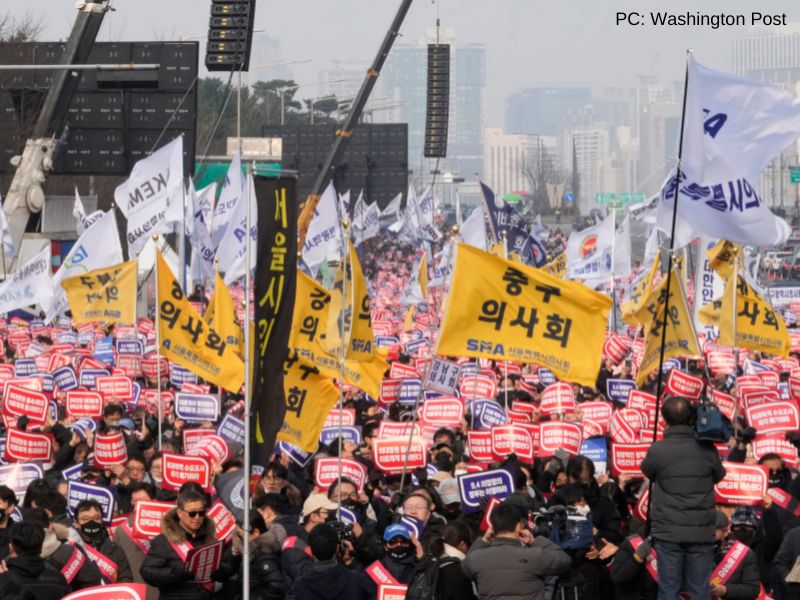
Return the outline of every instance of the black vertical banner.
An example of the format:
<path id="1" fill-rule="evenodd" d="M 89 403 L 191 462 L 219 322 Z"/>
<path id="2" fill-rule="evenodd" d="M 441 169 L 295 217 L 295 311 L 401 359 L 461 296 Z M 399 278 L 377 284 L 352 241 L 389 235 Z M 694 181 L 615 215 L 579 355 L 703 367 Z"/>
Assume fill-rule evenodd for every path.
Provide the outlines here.
<path id="1" fill-rule="evenodd" d="M 272 453 L 277 433 L 282 426 L 285 414 L 284 379 L 283 365 L 288 353 L 288 343 L 291 328 L 296 287 L 297 249 L 296 178 L 271 178 L 256 176 L 254 180 L 258 210 L 258 237 L 255 274 L 254 307 L 255 342 L 252 369 L 252 417 L 250 435 L 252 464 L 265 466 Z"/>

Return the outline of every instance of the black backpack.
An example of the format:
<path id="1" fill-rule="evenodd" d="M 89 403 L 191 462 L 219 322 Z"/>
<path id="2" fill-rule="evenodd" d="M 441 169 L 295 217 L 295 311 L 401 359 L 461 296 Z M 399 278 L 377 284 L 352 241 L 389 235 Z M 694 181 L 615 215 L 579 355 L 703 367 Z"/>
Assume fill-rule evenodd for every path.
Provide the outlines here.
<path id="1" fill-rule="evenodd" d="M 418 566 L 413 575 L 405 596 L 405 600 L 436 600 L 440 598 L 439 587 L 439 572 L 441 568 L 450 564 L 457 563 L 458 559 L 450 557 L 444 557 L 439 559 L 431 558 L 427 558 Z"/>

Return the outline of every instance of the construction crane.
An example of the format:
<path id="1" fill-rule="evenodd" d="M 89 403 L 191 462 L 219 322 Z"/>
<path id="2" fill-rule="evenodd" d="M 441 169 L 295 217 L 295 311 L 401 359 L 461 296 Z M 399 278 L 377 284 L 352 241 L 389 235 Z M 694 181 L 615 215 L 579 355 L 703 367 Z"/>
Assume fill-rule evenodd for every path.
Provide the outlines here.
<path id="1" fill-rule="evenodd" d="M 4 257 L 10 266 L 20 248 L 30 215 L 41 212 L 44 202 L 43 185 L 47 175 L 53 168 L 53 156 L 65 126 L 69 107 L 80 80 L 81 71 L 66 68 L 56 69 L 54 80 L 47 93 L 31 135 L 27 140 L 22 154 L 11 159 L 11 163 L 16 169 L 3 208 L 6 214 L 14 244 L 14 255 Z M 82 65 L 87 61 L 106 13 L 110 8 L 110 0 L 79 0 L 76 4 L 78 13 L 62 56 L 59 65 Z"/>

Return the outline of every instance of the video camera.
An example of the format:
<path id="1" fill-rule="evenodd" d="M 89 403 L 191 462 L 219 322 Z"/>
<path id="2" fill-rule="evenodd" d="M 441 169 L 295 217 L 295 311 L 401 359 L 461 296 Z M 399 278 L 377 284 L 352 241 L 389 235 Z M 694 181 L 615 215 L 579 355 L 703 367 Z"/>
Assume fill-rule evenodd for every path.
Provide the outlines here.
<path id="1" fill-rule="evenodd" d="M 593 545 L 593 527 L 591 518 L 571 513 L 565 506 L 558 505 L 541 510 L 534 514 L 534 535 L 545 536 L 564 550 L 587 550 Z"/>

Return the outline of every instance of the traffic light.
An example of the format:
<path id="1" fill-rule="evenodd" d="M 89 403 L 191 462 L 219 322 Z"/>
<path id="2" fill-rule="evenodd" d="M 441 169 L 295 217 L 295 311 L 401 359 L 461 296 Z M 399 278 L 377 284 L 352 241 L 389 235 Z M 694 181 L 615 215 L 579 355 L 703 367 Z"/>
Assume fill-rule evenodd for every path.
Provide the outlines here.
<path id="1" fill-rule="evenodd" d="M 450 46 L 446 44 L 428 44 L 428 70 L 426 120 L 424 156 L 431 158 L 446 158 L 447 149 L 450 84 Z"/>
<path id="2" fill-rule="evenodd" d="M 210 71 L 248 71 L 254 23 L 255 0 L 212 0 L 206 57 L 206 68 Z"/>

